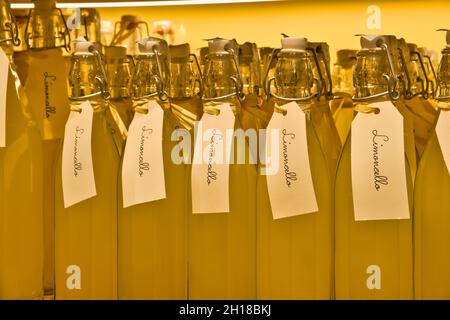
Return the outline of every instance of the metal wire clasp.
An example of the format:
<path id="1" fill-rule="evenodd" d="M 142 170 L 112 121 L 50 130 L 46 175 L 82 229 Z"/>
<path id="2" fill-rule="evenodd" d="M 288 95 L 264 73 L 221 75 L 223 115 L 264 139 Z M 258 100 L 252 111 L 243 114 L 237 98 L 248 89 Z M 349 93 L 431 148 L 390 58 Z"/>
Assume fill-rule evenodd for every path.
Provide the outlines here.
<path id="1" fill-rule="evenodd" d="M 427 71 L 424 64 L 422 56 L 419 52 L 415 51 L 411 51 L 409 55 L 416 56 L 418 58 L 424 78 L 419 77 L 419 81 L 420 81 L 422 88 L 422 90 L 420 94 L 424 97 L 422 98 L 428 99 L 429 97 L 429 90 L 430 84 L 433 85 L 433 82 L 428 78 Z"/>
<path id="2" fill-rule="evenodd" d="M 76 101 L 80 101 L 100 96 L 106 100 L 110 99 L 111 96 L 109 90 L 106 72 L 104 66 L 102 59 L 101 54 L 92 44 L 87 50 L 94 55 L 100 68 L 101 76 L 97 75 L 95 76 L 95 80 L 99 83 L 100 87 L 100 92 L 96 92 L 88 95 L 77 97 L 70 97 L 70 100 Z"/>
<path id="3" fill-rule="evenodd" d="M 321 77 L 321 80 L 313 79 L 317 82 L 318 92 L 307 97 L 295 98 L 290 98 L 282 97 L 272 92 L 271 91 L 272 84 L 275 80 L 275 77 L 273 75 L 269 80 L 268 78 L 271 67 L 275 57 L 277 56 L 281 49 L 277 48 L 272 51 L 270 59 L 267 65 L 264 73 L 263 86 L 264 93 L 268 101 L 272 97 L 280 100 L 289 101 L 309 101 L 315 97 L 320 98 L 323 86 L 324 81 L 319 70 L 319 77 Z M 317 56 L 313 53 L 315 60 L 316 65 L 318 66 Z"/>
<path id="4" fill-rule="evenodd" d="M 4 25 L 2 27 L 10 33 L 10 38 L 2 39 L 0 39 L 0 43 L 11 41 L 12 42 L 14 46 L 19 46 L 21 42 L 19 36 L 19 30 L 14 15 L 11 14 L 11 11 L 9 11 L 10 21 L 5 21 Z M 10 8 L 10 3 L 8 0 L 7 4 Z"/>
<path id="5" fill-rule="evenodd" d="M 64 47 L 66 51 L 66 52 L 70 52 L 71 48 L 71 38 L 69 30 L 65 19 L 62 10 L 59 8 L 53 8 L 59 11 L 60 18 L 64 26 L 64 31 L 59 31 L 58 29 L 59 34 L 63 39 L 64 43 L 62 47 Z M 33 36 L 33 35 L 28 32 L 32 13 L 34 9 L 30 9 L 28 16 L 27 21 L 25 28 L 25 32 L 24 36 L 27 49 L 31 49 L 30 41 Z"/>
<path id="6" fill-rule="evenodd" d="M 198 96 L 201 97 L 203 96 L 203 88 L 202 73 L 201 69 L 200 64 L 196 55 L 192 53 L 190 53 L 189 56 L 193 58 L 194 63 L 197 69 L 198 75 L 195 79 L 195 82 L 198 83 L 199 93 L 198 91 Z"/>
<path id="7" fill-rule="evenodd" d="M 402 93 L 397 89 L 398 79 L 389 50 L 389 47 L 385 43 L 381 43 L 376 45 L 383 50 L 384 50 L 386 57 L 388 61 L 389 68 L 392 75 L 387 74 L 383 74 L 383 78 L 385 78 L 387 82 L 388 87 L 388 91 L 383 92 L 366 97 L 360 97 L 352 96 L 352 100 L 356 102 L 363 102 L 367 101 L 388 95 L 392 101 L 396 101 L 400 99 Z"/>

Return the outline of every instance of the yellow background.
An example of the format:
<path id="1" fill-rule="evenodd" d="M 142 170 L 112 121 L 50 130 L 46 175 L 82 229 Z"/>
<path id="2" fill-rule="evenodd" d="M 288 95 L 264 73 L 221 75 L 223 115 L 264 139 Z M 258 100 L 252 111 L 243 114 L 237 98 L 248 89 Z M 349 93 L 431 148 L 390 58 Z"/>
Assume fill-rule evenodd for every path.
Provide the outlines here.
<path id="1" fill-rule="evenodd" d="M 250 41 L 256 42 L 260 46 L 278 46 L 281 31 L 291 36 L 303 36 L 312 41 L 327 41 L 330 45 L 332 60 L 336 49 L 347 48 L 359 48 L 359 39 L 353 35 L 359 33 L 382 34 L 394 34 L 400 37 L 404 37 L 407 41 L 439 51 L 445 46 L 445 34 L 434 31 L 439 28 L 450 28 L 450 1 L 350 1 L 314 1 L 310 0 L 296 1 L 289 1 L 262 3 L 201 5 L 125 8 L 99 8 L 102 19 L 114 21 L 119 20 L 122 14 L 134 14 L 142 17 L 149 22 L 150 29 L 154 20 L 170 20 L 174 23 L 176 31 L 182 23 L 186 31 L 186 37 L 177 41 L 185 40 L 191 43 L 193 50 L 205 45 L 204 39 L 217 36 L 228 38 L 236 38 L 239 42 Z M 368 30 L 366 26 L 368 16 L 366 12 L 368 5 L 378 5 L 381 9 L 381 30 Z M 70 2 L 84 2 L 82 1 L 66 1 Z"/>

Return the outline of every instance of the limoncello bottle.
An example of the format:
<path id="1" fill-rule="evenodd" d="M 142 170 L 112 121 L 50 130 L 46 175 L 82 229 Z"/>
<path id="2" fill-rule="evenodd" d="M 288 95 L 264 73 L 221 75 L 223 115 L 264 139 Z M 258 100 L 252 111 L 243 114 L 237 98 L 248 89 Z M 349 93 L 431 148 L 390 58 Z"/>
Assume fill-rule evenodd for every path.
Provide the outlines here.
<path id="1" fill-rule="evenodd" d="M 189 44 L 169 45 L 170 65 L 170 104 L 173 114 L 177 116 L 180 122 L 185 129 L 190 130 L 194 127 L 194 122 L 200 119 L 203 112 L 201 97 L 202 90 L 201 67 L 195 54 L 191 53 Z"/>
<path id="2" fill-rule="evenodd" d="M 431 134 L 436 118 L 437 113 L 435 108 L 429 101 L 429 89 L 430 81 L 426 72 L 425 66 L 423 63 L 423 58 L 417 49 L 417 45 L 413 44 L 406 44 L 402 41 L 403 59 L 406 66 L 404 67 L 405 73 L 406 83 L 404 104 L 411 115 L 413 123 L 415 146 L 418 160 L 424 149 Z"/>
<path id="3" fill-rule="evenodd" d="M 354 89 L 353 88 L 353 72 L 356 61 L 356 50 L 344 49 L 337 51 L 337 60 L 334 66 L 332 76 L 332 80 L 335 97 L 330 103 L 330 106 L 334 121 L 342 144 L 344 144 L 350 129 L 354 114 L 352 98 Z"/>
<path id="4" fill-rule="evenodd" d="M 108 91 L 105 72 L 100 52 L 96 49 L 94 44 L 81 38 L 76 40 L 69 81 L 70 85 L 70 116 L 66 125 L 62 151 L 57 163 L 55 186 L 55 269 L 56 299 L 117 299 L 117 175 L 119 167 L 119 154 L 106 119 Z"/>
<path id="5" fill-rule="evenodd" d="M 26 26 L 25 41 L 27 48 L 28 68 L 26 72 L 26 80 L 24 84 L 25 91 L 30 102 L 31 109 L 40 129 L 44 147 L 43 175 L 44 179 L 44 255 L 44 284 L 46 296 L 52 296 L 54 292 L 54 190 L 54 175 L 57 156 L 64 130 L 64 126 L 69 113 L 68 107 L 67 67 L 62 51 L 62 47 L 69 51 L 70 35 L 60 9 L 55 8 L 55 1 L 34 1 L 34 9 L 30 9 L 29 18 Z"/>
<path id="6" fill-rule="evenodd" d="M 335 190 L 335 283 L 336 299 L 409 299 L 413 298 L 412 263 L 413 259 L 412 244 L 412 223 L 410 214 L 412 206 L 412 182 L 410 166 L 411 152 L 406 146 L 413 141 L 413 135 L 405 132 L 410 129 L 406 124 L 408 113 L 402 105 L 397 102 L 400 97 L 399 72 L 394 57 L 397 52 L 397 42 L 395 36 L 361 36 L 361 48 L 358 52 L 354 75 L 355 94 L 354 98 L 356 115 L 342 152 L 337 171 Z"/>
<path id="7" fill-rule="evenodd" d="M 189 260 L 189 286 L 188 295 L 190 299 L 256 299 L 256 212 L 255 207 L 256 165 L 248 159 L 249 143 L 240 136 L 240 142 L 232 136 L 234 143 L 228 151 L 234 150 L 231 163 L 227 165 L 227 151 L 221 148 L 232 141 L 225 140 L 225 129 L 234 134 L 242 127 L 241 117 L 242 113 L 240 101 L 243 97 L 242 80 L 238 75 L 238 62 L 232 41 L 218 38 L 209 40 L 203 82 L 203 115 L 196 133 L 194 156 L 190 178 L 190 189 L 189 232 L 188 250 Z M 208 145 L 203 148 L 202 139 L 209 141 Z M 203 126 L 212 130 L 199 131 Z M 202 155 L 204 150 L 208 155 L 207 160 Z M 212 137 L 206 138 L 209 131 Z M 200 159 L 195 159 L 198 153 Z"/>
<path id="8" fill-rule="evenodd" d="M 126 54 L 126 48 L 117 46 L 110 46 L 105 47 L 106 69 L 111 96 L 110 103 L 111 101 L 111 106 L 119 115 L 126 128 L 128 128 L 134 114 L 132 103 L 129 92 L 129 82 L 130 82 L 133 69 L 132 64 L 132 58 Z"/>
<path id="9" fill-rule="evenodd" d="M 137 41 L 145 38 L 149 36 L 149 28 L 146 22 L 137 16 L 133 15 L 123 15 L 120 21 L 117 21 L 114 26 L 114 33 L 110 42 L 109 46 L 123 46 L 127 48 L 127 54 L 131 56 L 138 55 L 139 51 Z"/>
<path id="10" fill-rule="evenodd" d="M 187 272 L 188 272 L 187 239 L 186 165 L 172 159 L 172 150 L 179 141 L 171 137 L 182 126 L 178 118 L 172 111 L 168 100 L 170 75 L 167 42 L 161 39 L 150 37 L 139 42 L 140 53 L 136 58 L 136 68 L 131 80 L 130 92 L 133 100 L 135 115 L 131 123 L 122 163 L 119 211 L 119 299 L 186 299 L 188 287 Z M 193 95 L 191 78 L 187 77 L 181 80 L 182 75 L 173 73 L 180 85 L 185 80 L 184 96 Z M 148 179 L 148 187 L 141 183 L 141 179 Z M 139 161 L 135 161 L 137 152 Z"/>
<path id="11" fill-rule="evenodd" d="M 450 209 L 449 197 L 450 193 L 449 156 L 449 142 L 448 138 L 450 107 L 450 34 L 447 30 L 447 45 L 442 51 L 442 57 L 438 71 L 439 87 L 437 99 L 439 103 L 439 113 L 436 127 L 431 136 L 422 155 L 417 174 L 414 198 L 414 218 L 415 278 L 415 298 L 420 299 L 450 299 L 450 277 L 448 273 L 450 266 L 450 219 L 449 215 Z"/>
<path id="12" fill-rule="evenodd" d="M 328 44 L 324 42 L 308 42 L 308 49 L 312 63 L 313 74 L 315 79 L 314 84 L 313 91 L 317 93 L 317 98 L 314 102 L 315 106 L 311 111 L 311 118 L 314 123 L 317 130 L 322 133 L 318 137 L 321 143 L 323 151 L 325 154 L 329 164 L 330 176 L 334 178 L 336 167 L 342 148 L 342 144 L 335 124 L 330 109 L 329 101 L 333 98 L 332 83 L 330 67 L 330 57 Z"/>
<path id="13" fill-rule="evenodd" d="M 275 110 L 267 128 L 267 136 L 277 129 L 281 135 L 279 149 L 270 148 L 271 163 L 263 160 L 262 167 L 266 170 L 273 170 L 269 167 L 278 162 L 278 170 L 258 176 L 257 193 L 257 299 L 328 299 L 332 298 L 333 248 L 333 196 L 331 180 L 328 169 L 328 163 L 319 140 L 320 128 L 316 128 L 311 116 L 315 97 L 313 90 L 313 72 L 305 38 L 282 38 L 282 47 L 276 57 L 275 76 L 265 81 L 265 88 L 269 89 L 274 81 L 276 90 L 268 92 L 268 103 L 273 104 Z M 280 185 L 273 182 L 280 176 Z M 297 112 L 300 116 L 301 121 L 294 117 Z M 283 204 L 290 204 L 284 208 Z M 273 145 L 266 140 L 269 146 Z"/>
<path id="14" fill-rule="evenodd" d="M 17 30 L 11 15 L 9 1 L 0 0 L 0 79 L 0 108 L 3 115 L 0 125 L 0 260 L 0 299 L 43 299 L 43 267 L 44 263 L 43 218 L 43 192 L 42 169 L 43 161 L 42 146 L 37 124 L 31 113 L 13 62 L 13 44 L 18 44 Z"/>
<path id="15" fill-rule="evenodd" d="M 242 104 L 243 110 L 243 125 L 245 129 L 252 128 L 264 128 L 266 127 L 271 116 L 272 110 L 269 108 L 266 109 L 262 108 L 262 102 L 263 98 L 262 95 L 260 62 L 259 60 L 258 49 L 255 43 L 247 42 L 239 46 L 239 69 L 243 82 L 243 91 L 245 95 L 245 98 Z"/>

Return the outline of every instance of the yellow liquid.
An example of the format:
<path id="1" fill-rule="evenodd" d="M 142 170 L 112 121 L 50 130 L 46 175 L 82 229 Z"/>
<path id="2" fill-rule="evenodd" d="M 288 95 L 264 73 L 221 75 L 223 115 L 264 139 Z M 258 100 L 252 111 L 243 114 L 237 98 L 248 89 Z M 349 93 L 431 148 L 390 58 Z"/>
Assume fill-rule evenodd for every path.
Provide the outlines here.
<path id="1" fill-rule="evenodd" d="M 188 249 L 189 261 L 189 289 L 188 293 L 189 299 L 256 299 L 256 293 L 256 198 L 256 180 L 257 176 L 256 165 L 252 164 L 230 164 L 229 171 L 229 194 L 230 212 L 220 213 L 193 214 L 191 209 L 190 180 L 187 185 L 189 192 L 188 198 L 189 204 L 189 245 Z M 239 114 L 235 123 L 235 129 L 242 128 Z M 237 154 L 237 146 L 235 143 L 234 148 L 235 157 Z M 248 154 L 248 146 L 246 142 L 246 154 Z"/>
<path id="2" fill-rule="evenodd" d="M 105 119 L 105 106 L 100 106 L 91 101 L 94 107 L 92 130 L 92 156 L 97 195 L 74 205 L 68 208 L 64 208 L 62 188 L 62 160 L 60 155 L 57 166 L 55 185 L 55 250 L 56 260 L 55 267 L 56 299 L 117 299 L 117 176 L 119 165 L 119 156 L 110 131 Z M 81 268 L 81 289 L 70 289 L 65 285 L 70 274 L 66 273 L 67 268 L 73 264 Z"/>
<path id="3" fill-rule="evenodd" d="M 171 141 L 171 134 L 180 124 L 170 110 L 165 110 L 163 128 L 163 149 L 166 198 L 129 207 L 124 209 L 121 200 L 119 206 L 119 299 L 186 299 L 188 283 L 187 278 L 187 216 L 186 179 L 187 170 L 184 164 L 177 165 L 172 162 L 171 157 L 172 148 L 178 143 Z M 119 184 L 119 199 L 123 198 L 121 184 Z"/>
<path id="4" fill-rule="evenodd" d="M 44 153 L 43 156 L 43 168 L 44 212 L 44 291 L 45 295 L 51 296 L 54 295 L 55 254 L 54 249 L 55 248 L 54 235 L 55 226 L 54 222 L 55 218 L 55 198 L 55 186 L 54 182 L 55 178 L 56 162 L 58 157 L 61 140 L 59 139 L 52 140 L 44 140 L 42 141 Z"/>
<path id="5" fill-rule="evenodd" d="M 417 96 L 410 100 L 404 100 L 404 103 L 411 116 L 413 122 L 414 130 L 415 145 L 418 156 L 419 159 L 422 154 L 433 131 L 433 130 L 437 115 L 437 111 L 433 105 L 431 101 L 426 100 L 421 97 Z"/>
<path id="6" fill-rule="evenodd" d="M 450 225 L 450 177 L 435 132 L 431 137 L 421 159 L 416 180 L 414 200 L 415 270 L 415 298 L 420 299 L 450 299 Z"/>
<path id="7" fill-rule="evenodd" d="M 23 99 L 21 104 L 17 96 L 14 83 L 15 77 L 10 73 L 8 78 L 6 120 L 6 147 L 0 149 L 0 281 L 0 299 L 43 299 L 43 265 L 44 261 L 43 224 L 43 209 L 42 144 L 36 122 L 31 119 L 31 112 Z"/>
<path id="8" fill-rule="evenodd" d="M 315 100 L 311 109 L 311 119 L 317 132 L 317 136 L 328 163 L 329 172 L 333 182 L 339 158 L 342 148 L 342 144 L 332 116 L 328 102 L 324 97 L 319 101 Z"/>
<path id="9" fill-rule="evenodd" d="M 335 285 L 336 299 L 413 299 L 413 276 L 412 219 L 399 220 L 355 221 L 352 194 L 351 171 L 351 135 L 349 134 L 340 159 L 336 176 L 335 191 Z M 407 186 L 410 206 L 412 209 L 412 195 L 413 189 L 409 159 L 415 157 L 407 147 L 413 140 L 413 136 L 407 133 L 408 129 L 405 122 L 405 142 Z M 381 271 L 381 289 L 368 289 L 367 280 L 372 275 L 367 273 L 367 268 L 372 265 L 379 266 Z M 405 117 L 403 108 L 398 106 L 400 112 Z"/>
<path id="10" fill-rule="evenodd" d="M 353 120 L 354 116 L 354 112 L 353 103 L 350 95 L 345 93 L 338 93 L 338 95 L 343 97 L 343 99 L 336 99 L 331 101 L 331 110 L 336 128 L 342 145 L 344 145 L 351 128 L 351 124 Z"/>
<path id="11" fill-rule="evenodd" d="M 314 128 L 312 121 L 307 120 L 307 138 L 311 171 L 319 212 L 274 220 L 272 214 L 265 176 L 259 175 L 257 193 L 257 270 L 257 295 L 258 299 L 328 299 L 332 298 L 333 250 L 333 196 L 331 180 L 328 171 L 328 164 L 319 142 L 318 135 L 323 133 Z"/>
<path id="12" fill-rule="evenodd" d="M 123 99 L 111 99 L 110 102 L 113 108 L 117 111 L 126 127 L 128 129 L 129 126 L 134 116 L 133 104 L 132 103 L 131 99 L 125 98 Z"/>

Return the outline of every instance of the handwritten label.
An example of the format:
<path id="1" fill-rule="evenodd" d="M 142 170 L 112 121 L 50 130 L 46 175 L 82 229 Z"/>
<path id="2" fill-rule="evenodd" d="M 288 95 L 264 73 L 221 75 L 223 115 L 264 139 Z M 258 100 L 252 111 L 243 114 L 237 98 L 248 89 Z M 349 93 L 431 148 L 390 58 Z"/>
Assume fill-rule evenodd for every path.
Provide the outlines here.
<path id="1" fill-rule="evenodd" d="M 390 101 L 371 104 L 368 107 L 378 108 L 379 113 L 359 113 L 352 124 L 351 135 L 351 167 L 353 202 L 356 221 L 371 220 L 404 219 L 409 219 L 409 209 L 405 163 L 404 125 L 402 116 Z"/>
<path id="2" fill-rule="evenodd" d="M 86 101 L 77 106 L 80 111 L 71 111 L 67 122 L 65 128 L 62 158 L 62 181 L 64 201 L 65 208 L 69 207 L 86 199 L 96 196 L 96 190 L 93 166 L 91 143 L 92 131 L 93 109 L 89 101 Z"/>
<path id="3" fill-rule="evenodd" d="M 142 109 L 147 109 L 147 113 L 140 112 L 136 112 L 129 128 L 124 154 L 122 168 L 122 181 L 123 203 L 124 208 L 134 205 L 166 198 L 163 152 L 163 124 L 164 112 L 160 105 L 155 101 L 150 101 Z"/>
<path id="4" fill-rule="evenodd" d="M 436 132 L 440 146 L 448 171 L 450 172 L 450 110 L 441 110 L 436 127 Z"/>
<path id="5" fill-rule="evenodd" d="M 191 177 L 192 205 L 193 213 L 220 213 L 229 212 L 229 168 L 234 128 L 235 118 L 230 105 L 226 103 L 216 106 L 220 114 L 214 115 L 204 112 L 203 118 L 196 124 L 195 133 L 194 160 L 192 166 Z M 206 147 L 204 142 L 207 142 Z"/>
<path id="6" fill-rule="evenodd" d="M 273 218 L 277 219 L 295 216 L 308 213 L 317 212 L 318 208 L 311 174 L 307 142 L 306 121 L 305 113 L 301 109 L 296 102 L 291 102 L 280 107 L 287 111 L 286 116 L 278 112 L 274 112 L 266 131 L 266 140 L 265 163 L 270 163 L 269 158 L 277 155 L 270 154 L 269 146 L 279 145 L 270 152 L 278 152 L 280 166 L 279 170 L 273 175 L 267 175 L 267 184 Z M 273 144 L 271 139 L 278 138 L 278 143 Z"/>
<path id="7" fill-rule="evenodd" d="M 60 48 L 56 48 L 42 51 L 31 51 L 28 53 L 30 57 L 28 76 L 24 88 L 30 102 L 31 109 L 35 118 L 39 121 L 38 125 L 45 140 L 58 139 L 62 138 L 66 121 L 69 113 L 67 106 L 68 102 L 67 75 L 66 64 Z"/>
<path id="8" fill-rule="evenodd" d="M 6 147 L 6 115 L 7 93 L 8 86 L 9 68 L 9 60 L 2 48 L 0 46 L 0 147 Z"/>

